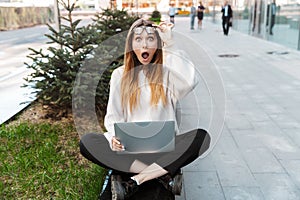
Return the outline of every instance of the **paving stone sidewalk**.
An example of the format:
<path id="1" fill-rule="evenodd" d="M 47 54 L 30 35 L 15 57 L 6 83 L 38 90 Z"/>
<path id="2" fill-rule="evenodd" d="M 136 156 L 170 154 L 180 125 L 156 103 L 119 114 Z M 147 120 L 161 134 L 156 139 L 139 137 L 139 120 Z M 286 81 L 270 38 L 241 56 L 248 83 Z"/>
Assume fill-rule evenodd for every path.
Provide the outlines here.
<path id="1" fill-rule="evenodd" d="M 300 88 L 300 52 L 280 45 L 234 31 L 230 30 L 229 36 L 224 36 L 220 24 L 213 24 L 208 18 L 204 21 L 202 30 L 190 30 L 189 18 L 177 18 L 175 20 L 176 25 L 174 30 L 179 32 L 190 38 L 201 47 L 206 55 L 215 65 L 222 79 L 226 96 L 225 121 L 223 132 L 219 139 L 212 150 L 205 158 L 200 159 L 183 169 L 184 173 L 184 193 L 176 200 L 292 200 L 300 200 Z M 193 110 L 193 104 L 184 108 L 188 111 Z M 236 55 L 236 57 L 219 57 L 223 55 Z M 203 101 L 204 106 L 211 106 L 208 102 Z M 183 117 L 188 117 L 187 112 L 183 111 Z"/>

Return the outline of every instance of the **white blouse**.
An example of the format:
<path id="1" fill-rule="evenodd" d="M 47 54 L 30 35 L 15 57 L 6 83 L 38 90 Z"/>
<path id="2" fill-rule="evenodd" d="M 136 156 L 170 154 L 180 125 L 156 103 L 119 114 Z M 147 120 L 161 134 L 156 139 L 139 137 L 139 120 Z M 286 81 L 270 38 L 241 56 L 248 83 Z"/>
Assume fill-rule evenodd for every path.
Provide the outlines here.
<path id="1" fill-rule="evenodd" d="M 107 130 L 104 134 L 111 146 L 112 137 L 115 135 L 114 128 L 114 123 L 119 122 L 127 122 L 150 121 L 173 120 L 176 122 L 176 105 L 177 101 L 189 93 L 195 86 L 198 82 L 195 71 L 194 65 L 188 60 L 183 51 L 175 50 L 172 47 L 164 48 L 164 54 L 163 81 L 167 99 L 167 105 L 163 106 L 161 100 L 158 105 L 153 106 L 150 104 L 151 94 L 151 90 L 146 77 L 141 69 L 139 73 L 140 102 L 136 108 L 131 113 L 129 107 L 123 112 L 121 104 L 121 90 L 120 92 L 122 75 L 124 69 L 124 65 L 114 70 L 111 77 L 109 99 L 107 107 L 107 112 L 104 120 L 104 124 Z M 178 135 L 178 127 L 176 123 L 176 131 Z"/>

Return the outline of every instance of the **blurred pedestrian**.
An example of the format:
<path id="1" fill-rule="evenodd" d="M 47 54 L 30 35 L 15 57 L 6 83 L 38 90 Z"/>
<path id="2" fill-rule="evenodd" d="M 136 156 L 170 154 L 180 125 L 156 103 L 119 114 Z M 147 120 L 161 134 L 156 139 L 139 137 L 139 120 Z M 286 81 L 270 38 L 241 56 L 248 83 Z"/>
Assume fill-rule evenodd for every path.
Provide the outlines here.
<path id="1" fill-rule="evenodd" d="M 169 13 L 168 13 L 170 18 L 170 22 L 174 24 L 175 24 L 175 20 L 176 10 L 174 6 L 174 4 L 170 4 Z"/>
<path id="2" fill-rule="evenodd" d="M 273 28 L 275 24 L 276 10 L 276 2 L 277 1 L 273 0 L 273 2 L 267 6 L 267 26 L 268 26 L 270 22 L 269 33 L 271 35 L 273 35 Z"/>
<path id="3" fill-rule="evenodd" d="M 202 22 L 204 15 L 205 8 L 200 0 L 199 5 L 197 10 L 198 24 L 198 29 L 202 29 Z"/>
<path id="4" fill-rule="evenodd" d="M 222 24 L 224 35 L 228 35 L 229 31 L 229 28 L 232 24 L 232 9 L 230 5 L 229 5 L 227 0 L 226 0 L 223 5 L 221 10 L 222 14 Z"/>
<path id="5" fill-rule="evenodd" d="M 191 30 L 195 29 L 194 28 L 194 24 L 195 18 L 197 11 L 196 13 L 196 9 L 194 5 L 193 4 L 190 11 L 191 25 Z"/>

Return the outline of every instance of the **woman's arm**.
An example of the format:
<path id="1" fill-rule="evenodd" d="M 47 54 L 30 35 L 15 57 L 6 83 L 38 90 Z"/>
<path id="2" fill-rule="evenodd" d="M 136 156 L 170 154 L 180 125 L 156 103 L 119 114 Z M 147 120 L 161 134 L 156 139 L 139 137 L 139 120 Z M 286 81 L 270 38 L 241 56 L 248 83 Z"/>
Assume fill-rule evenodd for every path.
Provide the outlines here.
<path id="1" fill-rule="evenodd" d="M 187 54 L 183 51 L 182 51 L 175 41 L 180 41 L 179 35 L 173 33 L 172 35 L 171 26 L 166 26 L 159 30 L 160 37 L 161 37 L 165 44 L 163 49 L 165 58 L 164 59 L 164 66 L 170 71 L 169 80 L 169 86 L 175 96 L 176 99 L 181 99 L 186 95 L 195 87 L 199 80 L 196 77 L 195 68 L 193 64 L 189 59 Z"/>
<path id="2" fill-rule="evenodd" d="M 168 70 L 170 72 L 169 79 L 169 87 L 171 87 L 173 94 L 177 100 L 182 98 L 192 91 L 197 84 L 198 83 L 198 79 L 196 77 L 195 67 L 191 61 L 189 59 L 187 54 L 183 51 L 178 49 L 177 45 L 175 43 L 174 45 L 167 47 L 164 48 L 165 60 L 164 65 Z"/>
<path id="3" fill-rule="evenodd" d="M 114 125 L 114 123 L 119 122 L 124 122 L 125 120 L 125 115 L 122 108 L 121 103 L 121 94 L 120 90 L 122 77 L 123 69 L 123 67 L 119 67 L 113 71 L 112 76 L 111 74 L 110 87 L 109 98 L 108 102 L 106 115 L 104 119 L 104 125 L 107 130 L 106 134 L 105 132 L 104 134 L 106 138 L 109 142 L 111 147 L 112 141 L 113 136 L 115 136 Z"/>

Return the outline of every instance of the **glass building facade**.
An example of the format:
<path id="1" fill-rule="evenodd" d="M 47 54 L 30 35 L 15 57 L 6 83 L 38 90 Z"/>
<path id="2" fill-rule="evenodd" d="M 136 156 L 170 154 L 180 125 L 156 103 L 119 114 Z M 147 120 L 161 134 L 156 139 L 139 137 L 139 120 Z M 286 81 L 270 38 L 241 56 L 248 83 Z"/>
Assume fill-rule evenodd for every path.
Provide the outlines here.
<path id="1" fill-rule="evenodd" d="M 228 0 L 232 7 L 233 11 L 233 29 L 257 37 L 277 43 L 281 44 L 290 48 L 300 50 L 300 0 Z M 205 14 L 211 16 L 215 23 L 221 23 L 221 7 L 225 0 L 112 0 L 124 8 L 133 8 L 138 6 L 140 8 L 149 8 L 168 9 L 169 4 L 171 3 L 180 8 L 189 11 L 192 4 L 198 5 L 199 2 L 202 1 L 206 9 Z"/>
<path id="2" fill-rule="evenodd" d="M 300 50 L 300 0 L 276 0 L 278 1 L 272 0 L 238 0 L 231 3 L 233 7 L 234 11 L 234 19 L 233 28 L 239 31 L 258 37 L 271 41 L 278 43 L 291 48 Z"/>

